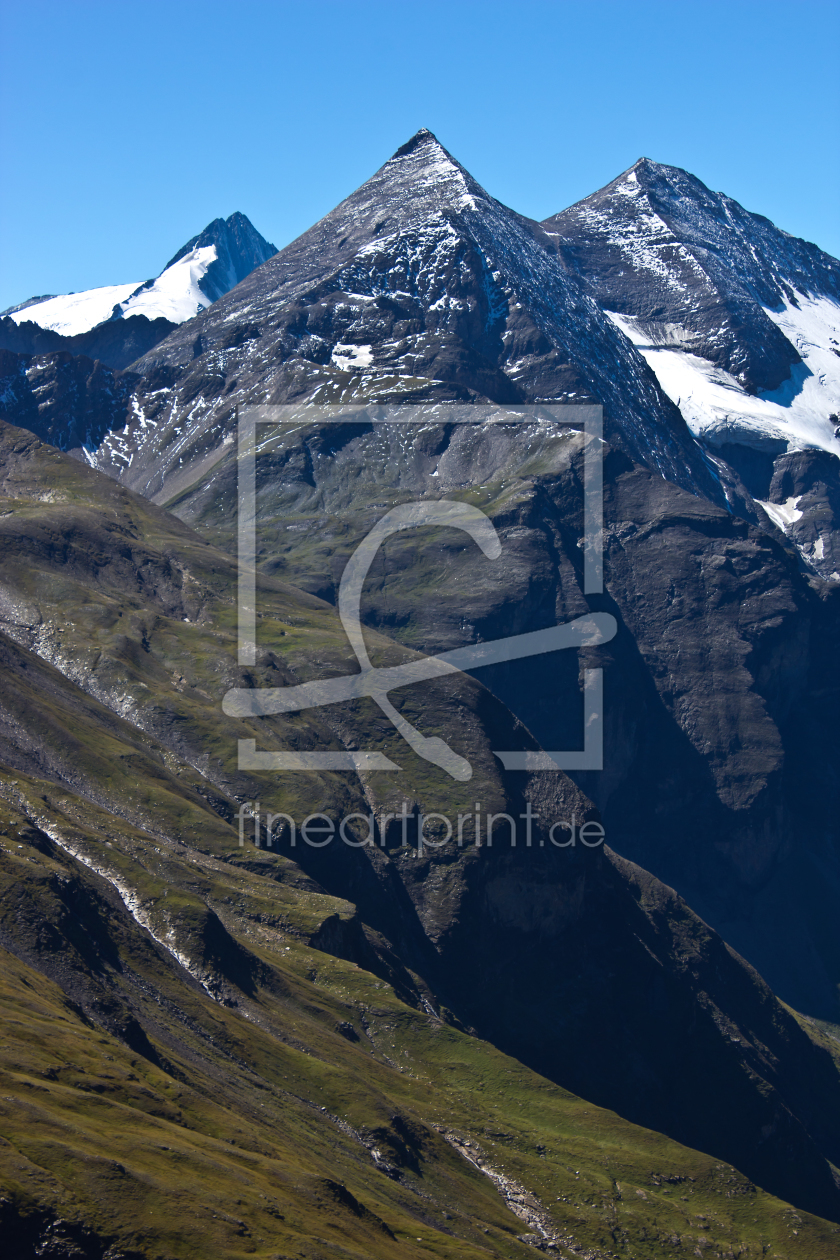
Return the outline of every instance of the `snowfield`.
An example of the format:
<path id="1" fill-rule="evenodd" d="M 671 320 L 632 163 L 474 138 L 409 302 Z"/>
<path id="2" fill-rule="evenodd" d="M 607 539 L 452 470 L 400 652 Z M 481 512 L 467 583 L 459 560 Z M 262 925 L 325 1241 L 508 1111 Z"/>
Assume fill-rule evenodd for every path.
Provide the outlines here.
<path id="1" fill-rule="evenodd" d="M 72 336 L 86 332 L 110 318 L 115 306 L 125 302 L 141 283 L 136 281 L 128 284 L 101 287 L 73 294 L 59 296 L 14 313 L 10 317 L 18 324 L 30 321 L 65 336 Z"/>
<path id="2" fill-rule="evenodd" d="M 740 442 L 748 441 L 749 429 L 759 435 L 784 439 L 792 449 L 816 447 L 840 456 L 840 440 L 835 436 L 840 412 L 840 305 L 828 298 L 799 297 L 797 307 L 788 301 L 781 311 L 765 310 L 801 355 L 803 362 L 792 367 L 790 378 L 777 389 L 754 396 L 747 393 L 733 376 L 708 361 L 678 348 L 678 344 L 653 345 L 633 318 L 607 311 L 611 319 L 629 338 L 650 365 L 664 391 L 678 406 L 693 433 L 714 445 L 738 433 Z"/>
<path id="3" fill-rule="evenodd" d="M 211 300 L 202 290 L 200 285 L 209 267 L 218 258 L 215 244 L 193 249 L 181 259 L 169 267 L 147 288 L 142 288 L 122 304 L 123 316 L 143 315 L 151 320 L 163 317 L 177 324 L 186 321 L 211 304 Z"/>

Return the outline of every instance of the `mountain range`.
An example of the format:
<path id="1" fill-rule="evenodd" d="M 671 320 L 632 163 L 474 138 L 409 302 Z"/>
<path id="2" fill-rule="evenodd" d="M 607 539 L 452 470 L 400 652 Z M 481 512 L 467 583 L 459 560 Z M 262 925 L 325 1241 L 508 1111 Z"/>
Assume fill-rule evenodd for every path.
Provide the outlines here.
<path id="1" fill-rule="evenodd" d="M 75 318 L 69 299 L 40 300 L 2 319 L 2 502 L 0 758 L 4 875 L 0 914 L 9 1031 L 0 1059 L 11 1107 L 0 1175 L 0 1221 L 22 1256 L 283 1255 L 527 1255 L 526 1247 L 565 1256 L 840 1255 L 840 970 L 837 700 L 840 264 L 679 170 L 643 159 L 601 191 L 539 225 L 497 202 L 424 130 L 324 219 L 278 253 L 238 214 L 188 242 L 156 280 L 115 298 L 110 313 L 57 348 L 11 339 L 65 336 L 31 319 Z M 284 686 L 355 671 L 337 602 L 344 565 L 388 505 L 445 498 L 480 508 L 502 543 L 501 571 L 439 530 L 420 548 L 410 533 L 394 535 L 371 567 L 361 614 L 376 665 L 392 665 L 604 613 L 618 625 L 609 644 L 489 667 L 401 691 L 401 717 L 469 752 L 474 777 L 460 784 L 412 751 L 369 698 L 298 714 L 240 719 L 223 714 L 222 697 L 235 686 Z M 243 806 L 262 800 L 288 816 L 455 815 L 475 809 L 603 823 L 609 847 L 555 849 L 538 826 L 535 847 L 426 848 L 384 828 L 373 846 L 301 847 L 286 828 L 270 849 L 240 844 Z M 289 423 L 257 455 L 260 618 L 255 665 L 236 661 L 237 408 L 284 403 Z M 573 422 L 558 429 L 548 408 L 559 403 L 603 406 L 603 592 L 587 587 L 581 548 L 585 441 Z M 604 770 L 504 771 L 493 749 L 577 747 L 583 668 L 604 671 Z M 284 751 L 375 749 L 402 773 L 243 770 L 236 756 L 241 739 Z M 90 355 L 79 340 L 136 325 L 151 339 L 131 362 Z M 413 405 L 425 421 L 410 441 L 382 407 Z M 343 409 L 350 422 L 337 430 L 311 404 Z M 465 403 L 493 419 L 459 424 Z"/>

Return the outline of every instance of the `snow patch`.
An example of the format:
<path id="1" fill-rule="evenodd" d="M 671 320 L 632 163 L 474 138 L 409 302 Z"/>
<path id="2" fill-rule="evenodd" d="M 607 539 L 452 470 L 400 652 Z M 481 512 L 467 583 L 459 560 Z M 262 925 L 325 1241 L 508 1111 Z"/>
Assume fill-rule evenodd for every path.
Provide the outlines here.
<path id="1" fill-rule="evenodd" d="M 211 304 L 211 299 L 201 290 L 201 283 L 209 267 L 218 258 L 216 245 L 195 248 L 167 269 L 147 288 L 138 283 L 109 286 L 57 297 L 15 313 L 11 317 L 18 325 L 30 319 L 43 328 L 68 336 L 83 333 L 110 319 L 116 306 L 121 307 L 123 316 L 143 315 L 152 320 L 162 317 L 176 324 L 183 323 Z"/>
<path id="2" fill-rule="evenodd" d="M 334 348 L 332 354 L 332 360 L 337 367 L 342 370 L 353 370 L 370 366 L 373 360 L 373 345 L 347 345 L 339 343 Z"/>
<path id="3" fill-rule="evenodd" d="M 797 509 L 798 500 L 796 496 L 791 496 L 783 504 L 777 504 L 767 501 L 755 500 L 763 507 L 767 514 L 782 531 L 786 532 L 789 526 L 793 524 L 803 516 L 803 512 Z"/>

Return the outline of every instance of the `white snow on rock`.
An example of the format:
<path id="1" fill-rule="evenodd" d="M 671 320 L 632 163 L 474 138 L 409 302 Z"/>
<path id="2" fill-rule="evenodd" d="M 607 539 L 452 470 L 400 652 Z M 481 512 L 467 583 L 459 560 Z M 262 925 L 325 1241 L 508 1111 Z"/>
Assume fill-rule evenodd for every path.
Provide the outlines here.
<path id="1" fill-rule="evenodd" d="M 839 422 L 828 417 L 840 414 L 840 305 L 828 298 L 797 297 L 798 306 L 788 302 L 782 310 L 766 312 L 796 348 L 804 361 L 791 369 L 790 379 L 774 390 L 750 396 L 733 376 L 706 360 L 679 348 L 679 329 L 664 327 L 663 334 L 668 344 L 652 344 L 635 319 L 608 311 L 610 318 L 625 333 L 649 363 L 664 391 L 679 407 L 692 432 L 713 445 L 738 432 L 743 442 L 750 429 L 760 435 L 785 439 L 791 449 L 820 448 L 840 456 L 840 441 L 834 434 Z"/>
<path id="2" fill-rule="evenodd" d="M 23 309 L 9 316 L 18 324 L 29 321 L 65 336 L 72 336 L 86 332 L 110 318 L 115 306 L 125 301 L 138 287 L 138 281 L 127 284 L 100 287 L 78 293 L 59 296 Z"/>
<path id="3" fill-rule="evenodd" d="M 195 248 L 168 268 L 148 287 L 144 287 L 122 302 L 123 316 L 143 315 L 151 320 L 163 317 L 176 324 L 186 321 L 211 304 L 211 300 L 202 290 L 200 285 L 210 265 L 217 259 L 216 245 Z"/>
<path id="4" fill-rule="evenodd" d="M 335 347 L 332 354 L 332 360 L 340 370 L 349 370 L 370 366 L 373 360 L 372 345 L 347 345 L 339 343 Z"/>
<path id="5" fill-rule="evenodd" d="M 791 496 L 783 503 L 777 504 L 767 501 L 757 500 L 774 522 L 783 532 L 787 532 L 788 527 L 803 517 L 803 512 L 798 509 L 798 500 L 796 496 Z"/>
<path id="6" fill-rule="evenodd" d="M 653 208 L 648 192 L 639 182 L 635 170 L 631 170 L 615 189 L 616 194 L 634 203 L 635 213 L 618 220 L 606 218 L 601 207 L 580 207 L 579 212 L 580 221 L 587 225 L 595 238 L 603 231 L 606 223 L 611 241 L 620 248 L 631 270 L 646 272 L 665 282 L 669 287 L 682 294 L 686 292 L 686 286 L 674 264 L 676 258 L 689 266 L 696 276 L 701 277 L 705 274 L 691 251 L 677 237 L 665 221 Z"/>
<path id="7" fill-rule="evenodd" d="M 75 294 L 60 296 L 24 309 L 10 316 L 19 324 L 27 320 L 66 336 L 83 333 L 110 319 L 116 306 L 121 306 L 123 317 L 142 314 L 151 320 L 163 317 L 176 324 L 186 321 L 211 304 L 211 299 L 199 287 L 209 267 L 217 258 L 216 245 L 194 249 L 167 269 L 148 287 L 137 282 L 94 289 Z"/>

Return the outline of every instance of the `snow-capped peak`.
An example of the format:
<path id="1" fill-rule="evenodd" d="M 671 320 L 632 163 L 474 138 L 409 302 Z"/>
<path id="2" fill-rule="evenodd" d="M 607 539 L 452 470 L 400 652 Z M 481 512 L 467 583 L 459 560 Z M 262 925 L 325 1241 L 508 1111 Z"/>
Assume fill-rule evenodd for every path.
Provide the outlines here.
<path id="1" fill-rule="evenodd" d="M 642 158 L 605 188 L 542 224 L 576 266 L 596 300 L 639 350 L 712 458 L 728 462 L 775 523 L 788 533 L 809 565 L 834 580 L 840 568 L 840 550 L 832 525 L 840 445 L 840 263 L 811 244 L 793 237 L 683 170 Z M 794 483 L 798 486 L 796 511 L 782 512 Z"/>
<path id="2" fill-rule="evenodd" d="M 225 294 L 277 251 L 275 247 L 261 236 L 243 214 L 236 212 L 226 220 L 216 219 L 181 249 L 155 280 L 101 287 L 83 292 L 54 297 L 8 312 L 16 323 L 32 322 L 66 336 L 85 333 L 106 321 L 140 315 L 152 320 L 163 318 L 174 324 L 185 322 Z"/>
<path id="3" fill-rule="evenodd" d="M 142 286 L 120 305 L 114 317 L 127 317 L 141 313 L 151 320 L 162 316 L 176 324 L 185 322 L 232 289 L 253 270 L 277 252 L 275 247 L 261 236 L 245 216 L 237 211 L 226 220 L 216 219 L 177 253 L 157 279 Z"/>
<path id="4" fill-rule="evenodd" d="M 713 192 L 689 172 L 642 158 L 604 188 L 542 224 L 574 261 L 602 307 L 644 323 L 642 334 L 652 341 L 663 341 L 665 325 L 691 351 L 729 373 L 750 393 L 778 389 L 801 356 L 771 316 L 798 302 L 797 294 L 840 302 L 840 264 L 813 245 L 790 236 L 759 215 L 752 214 L 724 194 Z"/>

